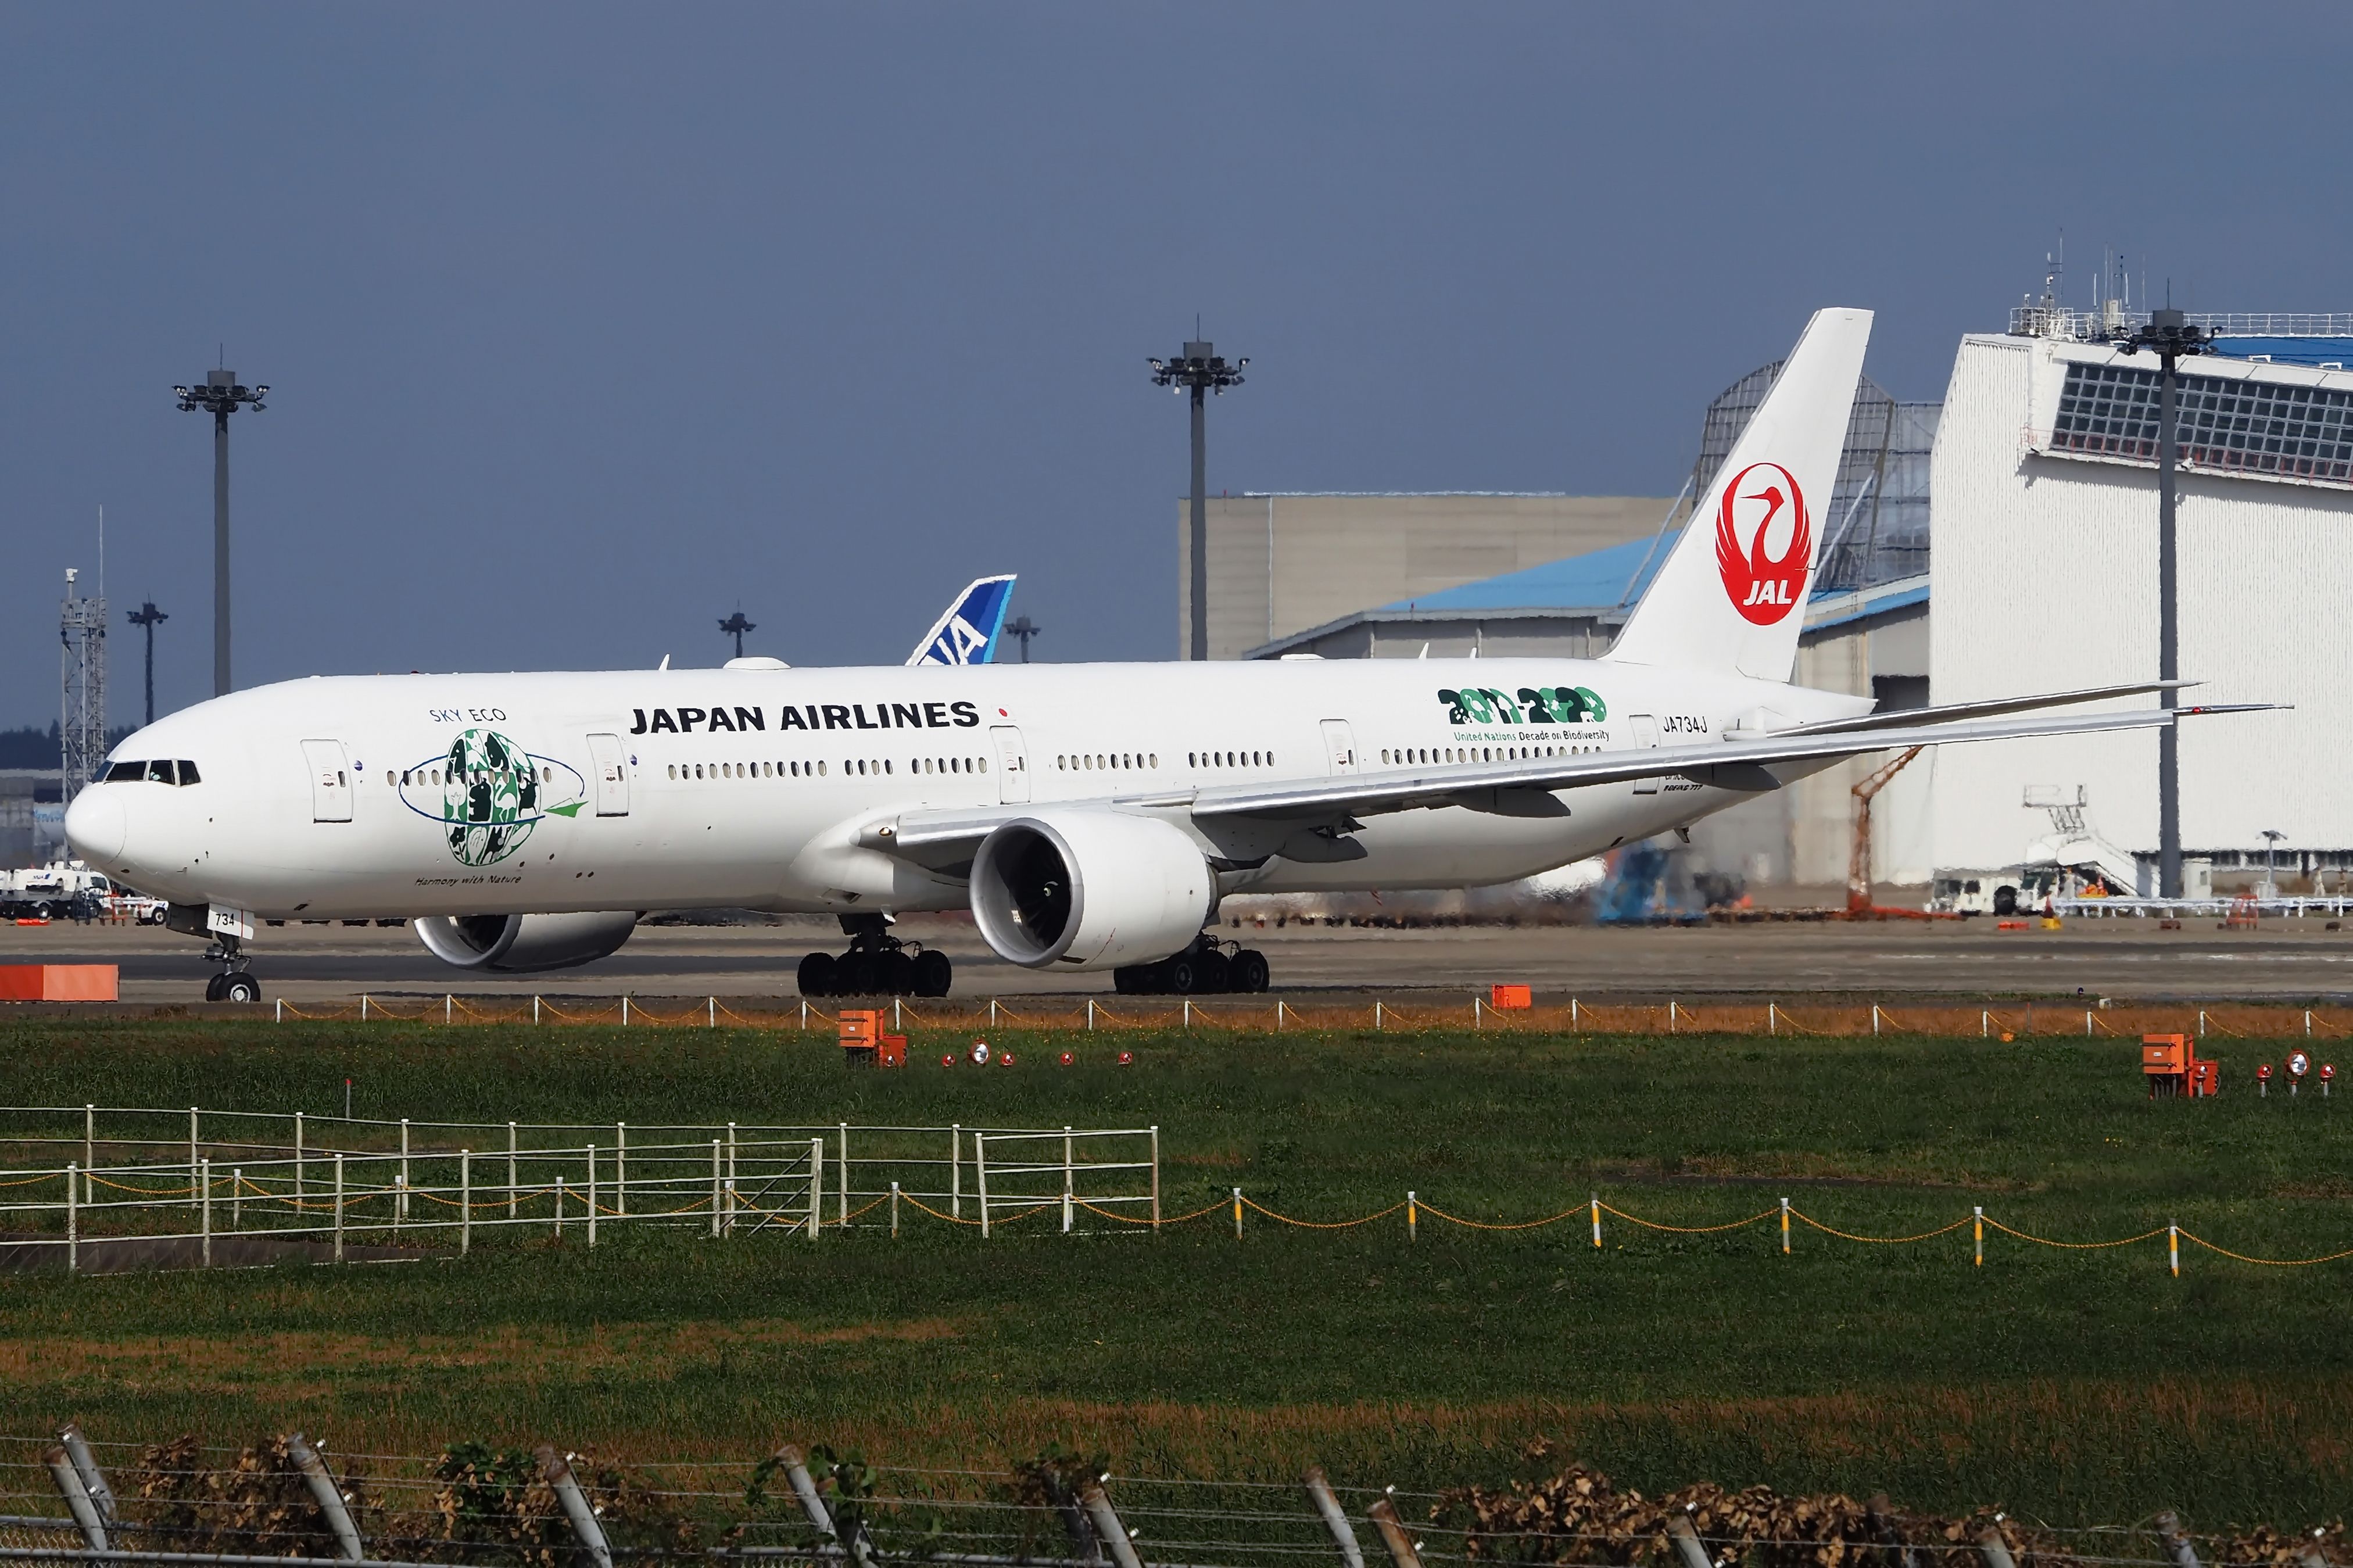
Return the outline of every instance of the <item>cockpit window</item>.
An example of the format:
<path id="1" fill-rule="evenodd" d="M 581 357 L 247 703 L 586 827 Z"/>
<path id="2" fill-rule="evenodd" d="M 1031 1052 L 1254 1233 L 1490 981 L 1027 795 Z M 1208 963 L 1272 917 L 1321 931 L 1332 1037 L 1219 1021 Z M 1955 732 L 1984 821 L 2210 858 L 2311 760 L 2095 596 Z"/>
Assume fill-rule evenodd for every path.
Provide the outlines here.
<path id="1" fill-rule="evenodd" d="M 146 780 L 181 786 L 193 785 L 201 781 L 195 763 L 188 759 L 119 760 L 110 765 L 101 780 L 108 783 Z"/>

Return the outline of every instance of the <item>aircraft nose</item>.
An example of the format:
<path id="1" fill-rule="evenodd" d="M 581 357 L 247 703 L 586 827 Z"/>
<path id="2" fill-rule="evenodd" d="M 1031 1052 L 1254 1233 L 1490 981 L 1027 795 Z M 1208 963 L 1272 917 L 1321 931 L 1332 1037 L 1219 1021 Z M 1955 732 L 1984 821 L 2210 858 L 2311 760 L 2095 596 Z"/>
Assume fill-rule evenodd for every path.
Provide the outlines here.
<path id="1" fill-rule="evenodd" d="M 65 815 L 65 829 L 69 842 L 77 856 L 94 864 L 110 865 L 120 861 L 126 842 L 127 820 L 119 789 L 103 786 L 84 789 L 70 804 Z"/>

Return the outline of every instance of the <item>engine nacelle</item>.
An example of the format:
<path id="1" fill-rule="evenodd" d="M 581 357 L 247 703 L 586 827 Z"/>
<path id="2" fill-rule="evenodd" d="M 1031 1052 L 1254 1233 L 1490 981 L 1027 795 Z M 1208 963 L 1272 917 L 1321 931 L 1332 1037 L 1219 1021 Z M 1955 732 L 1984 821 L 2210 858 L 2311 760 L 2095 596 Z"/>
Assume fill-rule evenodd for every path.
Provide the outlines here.
<path id="1" fill-rule="evenodd" d="M 1021 818 L 997 827 L 981 842 L 970 875 L 970 904 L 981 933 L 999 958 L 1027 967 L 1098 969 L 1161 959 L 1187 948 L 1215 911 L 1215 878 L 1199 847 L 1178 828 L 1161 820 L 1103 810 L 1080 810 Z"/>
<path id="2" fill-rule="evenodd" d="M 460 968 L 510 972 L 526 972 L 574 967 L 598 959 L 617 950 L 628 938 L 638 919 L 636 911 L 420 917 L 412 922 L 420 938 L 436 958 Z"/>

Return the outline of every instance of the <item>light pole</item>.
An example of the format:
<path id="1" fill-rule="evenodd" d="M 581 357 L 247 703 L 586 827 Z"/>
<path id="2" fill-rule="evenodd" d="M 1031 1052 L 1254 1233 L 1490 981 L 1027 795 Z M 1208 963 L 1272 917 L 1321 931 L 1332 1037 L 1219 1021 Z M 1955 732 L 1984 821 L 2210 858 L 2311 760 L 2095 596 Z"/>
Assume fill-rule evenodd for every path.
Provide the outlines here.
<path id="1" fill-rule="evenodd" d="M 756 629 L 756 624 L 748 621 L 739 608 L 730 617 L 718 622 L 719 630 L 724 634 L 732 634 L 734 640 L 735 658 L 740 659 L 744 657 L 743 640 L 744 634 Z"/>
<path id="2" fill-rule="evenodd" d="M 215 419 L 215 466 L 214 487 L 215 527 L 215 695 L 226 695 L 231 688 L 228 418 L 241 406 L 249 406 L 259 412 L 269 389 L 266 384 L 249 388 L 237 382 L 235 373 L 218 368 L 208 373 L 204 385 L 174 387 L 182 411 L 207 411 Z"/>
<path id="3" fill-rule="evenodd" d="M 152 726 L 155 716 L 153 694 L 153 641 L 155 626 L 169 618 L 150 600 L 142 603 L 140 609 L 127 613 L 129 622 L 142 629 L 145 633 L 144 667 L 145 723 Z"/>
<path id="4" fill-rule="evenodd" d="M 1189 660 L 1208 660 L 1205 398 L 1244 381 L 1240 370 L 1250 363 L 1246 355 L 1229 364 L 1215 354 L 1212 343 L 1195 340 L 1185 343 L 1181 355 L 1172 360 L 1149 359 L 1155 385 L 1190 394 L 1191 468 Z"/>
<path id="5" fill-rule="evenodd" d="M 2155 352 L 2160 358 L 2158 467 L 2159 489 L 2159 681 L 2172 683 L 2179 679 L 2179 658 L 2177 502 L 2176 489 L 2179 358 L 2208 352 L 2210 335 L 2201 328 L 2188 324 L 2183 312 L 2169 307 L 2153 311 L 2147 325 L 2114 340 L 2131 352 Z M 2182 896 L 2178 724 L 2168 724 L 2158 730 L 2159 851 L 2159 897 L 2177 900 Z M 2160 694 L 2161 705 L 2168 710 L 2179 706 L 2178 688 L 2168 683 Z"/>
<path id="6" fill-rule="evenodd" d="M 2275 830 L 2263 830 L 2260 835 L 2265 839 L 2267 858 L 2265 885 L 2265 895 L 2275 899 L 2278 895 L 2276 878 L 2276 844 L 2286 836 L 2283 832 Z"/>
<path id="7" fill-rule="evenodd" d="M 1029 643 L 1031 639 L 1041 631 L 1042 628 L 1034 623 L 1025 614 L 1004 625 L 1002 629 L 1003 632 L 1018 640 L 1021 651 L 1020 662 L 1029 662 Z"/>

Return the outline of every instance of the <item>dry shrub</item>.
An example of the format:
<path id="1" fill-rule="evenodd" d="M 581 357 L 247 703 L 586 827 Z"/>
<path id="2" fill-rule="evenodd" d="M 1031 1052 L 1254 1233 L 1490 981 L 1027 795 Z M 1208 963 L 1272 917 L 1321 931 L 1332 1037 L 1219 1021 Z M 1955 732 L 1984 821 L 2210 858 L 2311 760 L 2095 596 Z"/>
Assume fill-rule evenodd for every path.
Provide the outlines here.
<path id="1" fill-rule="evenodd" d="M 128 1478 L 132 1492 L 144 1503 L 141 1548 L 150 1550 L 267 1555 L 333 1557 L 338 1554 L 335 1535 L 313 1499 L 283 1436 L 259 1446 L 246 1446 L 225 1469 L 209 1463 L 193 1436 L 185 1435 L 171 1443 L 146 1446 Z M 357 1477 L 345 1475 L 334 1478 L 356 1520 L 368 1506 Z"/>
<path id="2" fill-rule="evenodd" d="M 1988 1531 L 1997 1532 L 2021 1568 L 2085 1568 L 2085 1561 L 2054 1534 L 1989 1509 L 1954 1520 L 1899 1511 L 1879 1497 L 1865 1504 L 1841 1494 L 1786 1498 L 1761 1485 L 1734 1492 L 1704 1481 L 1652 1499 L 1633 1489 L 1620 1491 L 1600 1472 L 1575 1464 L 1556 1478 L 1493 1490 L 1474 1486 L 1447 1490 L 1430 1511 L 1434 1523 L 1463 1531 L 1465 1558 L 1508 1563 L 1637 1565 L 1675 1563 L 1668 1524 L 1677 1514 L 1688 1518 L 1715 1563 L 1749 1568 L 1855 1568 L 1861 1564 L 1933 1568 L 1984 1568 L 1978 1543 Z M 2343 1521 L 2290 1536 L 2268 1526 L 2211 1542 L 2211 1561 L 2221 1568 L 2303 1568 L 2314 1558 L 2329 1565 L 2348 1563 Z"/>

